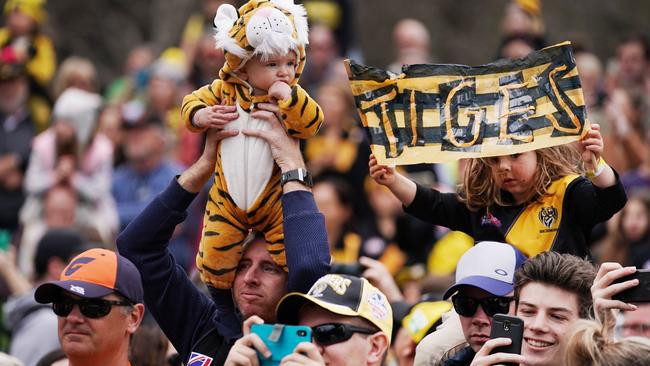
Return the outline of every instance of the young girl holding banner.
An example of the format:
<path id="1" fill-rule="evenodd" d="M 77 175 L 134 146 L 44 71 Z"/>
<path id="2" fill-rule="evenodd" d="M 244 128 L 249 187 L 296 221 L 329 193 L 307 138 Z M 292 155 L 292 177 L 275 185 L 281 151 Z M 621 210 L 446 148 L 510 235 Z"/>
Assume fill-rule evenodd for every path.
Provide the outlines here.
<path id="1" fill-rule="evenodd" d="M 428 222 L 464 232 L 473 237 L 476 242 L 490 240 L 510 243 L 530 257 L 544 251 L 552 250 L 584 257 L 589 255 L 588 243 L 591 230 L 595 224 L 605 221 L 625 206 L 627 199 L 617 173 L 602 160 L 603 142 L 598 124 L 592 124 L 591 129 L 577 145 L 577 149 L 571 145 L 563 145 L 503 156 L 471 159 L 466 169 L 458 194 L 441 192 L 418 185 L 390 167 L 378 164 L 374 156 L 370 156 L 369 167 L 372 178 L 378 183 L 387 186 L 404 205 L 406 212 Z"/>

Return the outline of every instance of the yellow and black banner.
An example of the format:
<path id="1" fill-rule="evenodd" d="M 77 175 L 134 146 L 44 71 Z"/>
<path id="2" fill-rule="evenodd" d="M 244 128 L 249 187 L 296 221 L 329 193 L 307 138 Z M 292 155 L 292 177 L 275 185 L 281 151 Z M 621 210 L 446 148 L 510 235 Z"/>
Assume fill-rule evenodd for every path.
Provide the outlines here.
<path id="1" fill-rule="evenodd" d="M 515 60 L 500 60 L 486 65 L 474 66 L 441 64 L 431 65 L 426 64 L 405 66 L 399 75 L 380 69 L 358 64 L 350 60 L 345 61 L 352 90 L 362 123 L 369 135 L 372 150 L 381 165 L 396 165 L 444 162 L 461 158 L 482 157 L 512 154 L 578 141 L 589 128 L 580 81 L 569 41 L 531 53 L 527 58 Z"/>

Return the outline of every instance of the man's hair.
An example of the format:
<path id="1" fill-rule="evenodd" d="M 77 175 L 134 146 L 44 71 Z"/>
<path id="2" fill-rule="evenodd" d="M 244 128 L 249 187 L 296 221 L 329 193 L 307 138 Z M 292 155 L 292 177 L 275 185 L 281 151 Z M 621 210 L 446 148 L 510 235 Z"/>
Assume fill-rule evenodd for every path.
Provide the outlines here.
<path id="1" fill-rule="evenodd" d="M 579 316 L 586 319 L 591 313 L 592 303 L 591 287 L 596 275 L 596 269 L 594 265 L 587 261 L 576 256 L 568 254 L 560 254 L 556 252 L 543 252 L 525 262 L 522 266 L 515 274 L 515 296 L 517 307 L 519 303 L 519 298 L 522 288 L 531 283 L 538 282 L 557 287 L 577 295 Z"/>

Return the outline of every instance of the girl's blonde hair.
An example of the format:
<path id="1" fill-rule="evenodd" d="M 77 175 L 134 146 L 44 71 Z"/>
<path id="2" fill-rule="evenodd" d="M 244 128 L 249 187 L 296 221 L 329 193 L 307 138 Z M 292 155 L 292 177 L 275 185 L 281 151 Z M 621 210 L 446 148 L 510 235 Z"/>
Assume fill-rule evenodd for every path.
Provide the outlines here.
<path id="1" fill-rule="evenodd" d="M 597 366 L 640 366 L 650 364 L 650 339 L 639 337 L 631 337 L 614 340 L 611 334 L 611 328 L 593 320 L 581 319 L 575 322 L 567 335 L 567 342 L 565 350 L 565 366 L 582 366 L 586 365 Z"/>
<path id="2" fill-rule="evenodd" d="M 581 157 L 577 150 L 571 145 L 561 145 L 535 150 L 537 161 L 537 165 L 531 188 L 530 196 L 527 201 L 534 201 L 545 195 L 547 189 L 553 181 L 570 174 L 584 174 L 584 168 L 581 162 Z M 465 171 L 463 181 L 459 188 L 459 197 L 471 211 L 478 211 L 493 204 L 504 206 L 512 204 L 503 201 L 500 190 L 496 185 L 492 170 L 491 158 L 470 159 Z"/>

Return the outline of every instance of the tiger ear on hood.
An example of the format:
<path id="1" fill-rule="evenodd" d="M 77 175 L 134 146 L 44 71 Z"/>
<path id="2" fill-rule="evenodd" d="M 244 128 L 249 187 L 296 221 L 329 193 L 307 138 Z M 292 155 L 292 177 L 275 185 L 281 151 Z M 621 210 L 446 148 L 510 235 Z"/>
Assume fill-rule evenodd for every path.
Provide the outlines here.
<path id="1" fill-rule="evenodd" d="M 238 20 L 239 16 L 237 9 L 233 5 L 227 4 L 222 4 L 218 9 L 214 19 L 215 33 L 214 37 L 216 42 L 216 47 L 231 53 L 241 58 L 246 58 L 247 53 L 237 42 L 237 41 L 230 36 L 230 32 L 235 22 Z"/>
<path id="2" fill-rule="evenodd" d="M 276 4 L 279 7 L 284 9 L 288 11 L 292 14 L 294 22 L 296 33 L 298 43 L 303 46 L 308 44 L 308 22 L 306 9 L 301 4 L 295 4 L 293 0 L 272 0 L 272 3 Z"/>

